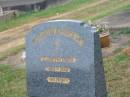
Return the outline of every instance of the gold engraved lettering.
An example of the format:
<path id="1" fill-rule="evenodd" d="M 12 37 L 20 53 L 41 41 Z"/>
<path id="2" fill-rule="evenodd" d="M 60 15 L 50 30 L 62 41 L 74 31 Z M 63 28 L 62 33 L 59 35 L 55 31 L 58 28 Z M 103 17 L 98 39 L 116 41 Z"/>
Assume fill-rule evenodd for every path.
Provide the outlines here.
<path id="1" fill-rule="evenodd" d="M 70 83 L 70 79 L 68 78 L 55 77 L 48 77 L 47 80 L 49 83 L 54 83 L 65 84 L 69 84 Z"/>
<path id="2" fill-rule="evenodd" d="M 63 57 L 65 58 L 61 57 L 51 57 L 43 56 L 41 59 L 41 61 L 49 62 L 58 63 L 75 63 L 76 62 L 76 58 L 72 57 Z"/>
<path id="3" fill-rule="evenodd" d="M 66 67 L 48 67 L 44 70 L 51 72 L 70 72 L 72 70 L 70 68 Z"/>
<path id="4" fill-rule="evenodd" d="M 48 29 L 45 31 L 38 34 L 33 40 L 34 43 L 38 43 L 39 42 L 43 39 L 44 39 L 49 36 L 52 35 L 61 35 L 71 39 L 76 42 L 76 43 L 82 47 L 84 43 L 84 40 L 81 36 L 74 32 L 70 30 L 65 29 L 61 29 L 52 28 Z"/>

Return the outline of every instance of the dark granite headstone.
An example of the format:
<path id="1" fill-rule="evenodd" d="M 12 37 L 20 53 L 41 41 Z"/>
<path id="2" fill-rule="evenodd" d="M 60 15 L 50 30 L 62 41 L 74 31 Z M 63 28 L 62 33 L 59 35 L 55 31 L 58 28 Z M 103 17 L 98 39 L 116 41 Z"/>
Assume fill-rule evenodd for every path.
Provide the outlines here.
<path id="1" fill-rule="evenodd" d="M 106 87 L 104 77 L 104 72 L 102 64 L 102 59 L 100 45 L 99 41 L 99 37 L 97 33 L 95 28 L 83 23 L 83 22 L 71 20 L 53 20 L 55 21 L 50 21 L 46 23 L 41 24 L 34 27 L 31 32 L 27 35 L 26 39 L 27 61 L 27 81 L 28 93 L 29 97 L 106 97 Z"/>

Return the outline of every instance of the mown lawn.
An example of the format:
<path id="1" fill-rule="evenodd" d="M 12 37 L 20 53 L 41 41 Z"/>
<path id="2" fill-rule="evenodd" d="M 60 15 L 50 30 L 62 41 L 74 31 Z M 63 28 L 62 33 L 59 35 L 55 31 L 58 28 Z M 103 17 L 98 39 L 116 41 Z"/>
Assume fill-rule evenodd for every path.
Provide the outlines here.
<path id="1" fill-rule="evenodd" d="M 14 19 L 6 21 L 4 21 L 0 22 L 0 32 L 4 30 L 18 26 L 24 24 L 28 22 L 31 22 L 38 19 L 39 18 L 46 18 L 51 16 L 55 16 L 57 12 L 58 13 L 62 13 L 74 11 L 80 8 L 85 7 L 85 8 L 79 11 L 77 11 L 71 14 L 64 16 L 60 17 L 63 19 L 66 18 L 73 19 L 77 19 L 85 21 L 92 20 L 92 21 L 96 21 L 96 20 L 109 15 L 115 12 L 125 10 L 129 10 L 130 8 L 130 2 L 127 0 L 126 1 L 120 0 L 109 0 L 103 3 L 103 4 L 97 4 L 97 3 L 102 0 L 71 0 L 71 2 L 67 3 L 66 4 L 53 7 L 51 7 L 45 10 L 37 12 L 28 12 L 19 16 Z M 6 58 L 8 56 L 13 55 L 20 51 L 21 51 L 22 48 L 24 48 L 24 46 L 19 46 L 15 48 L 13 48 L 4 52 L 0 53 L 0 60 L 2 60 Z M 88 8 L 87 6 L 91 5 L 89 4 L 96 4 L 98 5 L 96 5 L 93 7 Z M 130 31 L 128 30 L 126 30 L 125 33 L 130 33 Z"/>
<path id="2" fill-rule="evenodd" d="M 111 57 L 107 58 L 104 59 L 104 63 L 105 71 L 106 78 L 108 90 L 108 93 L 109 97 L 130 97 L 130 56 L 127 56 L 123 54 L 119 53 L 120 54 L 117 54 Z"/>
<path id="3" fill-rule="evenodd" d="M 108 97 L 130 97 L 130 57 L 120 53 L 119 53 L 115 55 L 104 59 L 104 63 L 106 79 L 107 83 L 108 95 Z M 26 83 L 25 70 L 21 69 L 15 69 L 12 67 L 8 65 L 0 65 L 0 97 L 26 97 Z"/>
<path id="4" fill-rule="evenodd" d="M 87 3 L 88 5 L 93 2 L 97 0 L 71 0 L 71 1 L 65 4 L 56 6 L 50 7 L 45 10 L 43 10 L 36 12 L 31 11 L 33 12 L 25 12 L 13 19 L 5 21 L 0 21 L 0 31 L 7 30 L 5 29 L 13 28 L 13 27 L 21 25 L 25 23 L 30 22 L 33 20 L 35 20 L 39 18 L 45 18 L 56 15 L 56 13 L 63 13 L 65 12 L 74 10 L 80 7 L 82 4 Z"/>
<path id="5" fill-rule="evenodd" d="M 71 0 L 71 1 L 65 4 L 57 6 L 50 7 L 45 10 L 43 10 L 36 12 L 26 12 L 15 18 L 10 20 L 5 21 L 1 21 L 0 24 L 0 32 L 4 30 L 6 30 L 23 24 L 34 21 L 40 18 L 47 18 L 52 16 L 56 16 L 57 12 L 58 14 L 62 14 L 66 12 L 70 12 L 78 9 L 82 7 L 87 6 L 91 4 L 95 4 L 103 0 Z M 127 0 L 123 1 L 125 0 L 109 0 L 104 3 L 102 4 L 97 4 L 96 6 L 84 9 L 69 15 L 61 17 L 63 20 L 63 18 L 72 19 L 77 19 L 85 21 L 92 20 L 96 20 L 103 17 L 113 13 L 117 11 L 123 10 L 126 9 L 130 9 L 130 2 Z"/>
<path id="6" fill-rule="evenodd" d="M 8 65 L 2 65 L 1 63 L 0 68 L 0 97 L 26 97 L 26 87 L 25 74 L 25 70 L 19 69 L 15 69 Z"/>
<path id="7" fill-rule="evenodd" d="M 83 10 L 73 14 L 66 16 L 65 17 L 65 18 L 69 18 L 68 17 L 72 19 L 78 19 L 83 21 L 87 21 L 90 20 L 94 21 L 96 20 L 112 14 L 116 13 L 116 12 L 128 9 L 130 9 L 130 2 L 127 0 L 126 1 L 120 0 L 109 0 L 101 4 L 97 4 L 96 6 L 88 8 L 83 9 Z"/>
<path id="8" fill-rule="evenodd" d="M 10 56 L 18 54 L 20 52 L 25 48 L 24 45 L 20 45 L 14 48 L 11 48 L 11 49 L 4 51 L 6 52 L 1 52 L 0 55 L 0 61 L 4 60 L 5 59 Z"/>

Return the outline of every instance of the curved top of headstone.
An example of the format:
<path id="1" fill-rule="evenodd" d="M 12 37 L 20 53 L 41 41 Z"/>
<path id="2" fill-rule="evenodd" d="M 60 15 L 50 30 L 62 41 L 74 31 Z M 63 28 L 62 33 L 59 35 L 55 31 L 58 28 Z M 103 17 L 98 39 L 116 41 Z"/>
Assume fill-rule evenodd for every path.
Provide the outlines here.
<path id="1" fill-rule="evenodd" d="M 64 28 L 68 27 L 66 28 L 71 28 L 77 30 L 78 32 L 78 29 L 80 33 L 81 32 L 83 31 L 81 30 L 86 30 L 82 32 L 85 32 L 86 32 L 87 29 L 87 32 L 87 33 L 94 34 L 96 31 L 97 33 L 96 28 L 97 27 L 92 26 L 87 23 L 77 20 L 64 19 L 60 20 L 52 20 L 45 22 L 42 23 L 33 27 L 31 33 L 28 33 L 27 36 L 30 36 L 30 34 L 36 33 L 34 34 L 39 33 L 42 31 L 43 33 L 43 30 L 50 28 L 62 28 L 60 29 Z"/>
<path id="2" fill-rule="evenodd" d="M 66 20 L 62 19 L 64 20 L 52 20 L 47 22 L 71 22 L 80 23 L 84 23 L 84 22 L 77 20 L 65 19 Z"/>

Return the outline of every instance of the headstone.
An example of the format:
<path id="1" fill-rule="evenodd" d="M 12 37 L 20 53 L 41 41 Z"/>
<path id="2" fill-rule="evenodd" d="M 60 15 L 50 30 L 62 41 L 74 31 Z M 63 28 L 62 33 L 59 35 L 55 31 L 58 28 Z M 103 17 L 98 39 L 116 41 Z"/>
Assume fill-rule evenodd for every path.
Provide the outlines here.
<path id="1" fill-rule="evenodd" d="M 34 27 L 31 32 L 27 35 L 26 39 L 27 61 L 27 83 L 28 93 L 29 97 L 107 97 L 105 81 L 104 76 L 104 70 L 102 65 L 101 46 L 100 48 L 99 36 L 96 32 L 96 29 L 82 22 L 73 20 L 56 20 L 52 21 L 49 21 L 45 23 L 40 24 Z"/>

